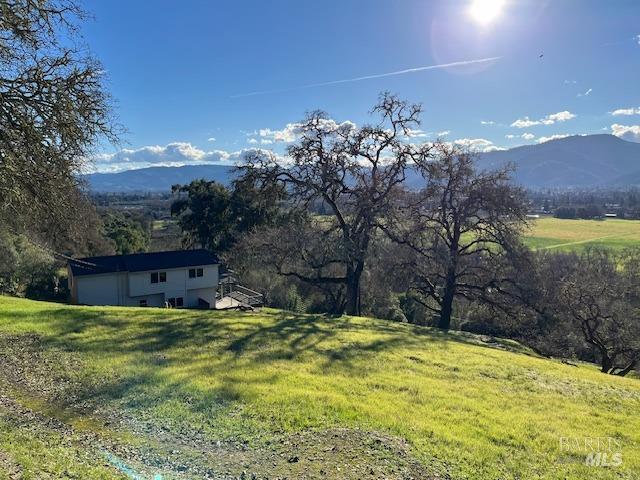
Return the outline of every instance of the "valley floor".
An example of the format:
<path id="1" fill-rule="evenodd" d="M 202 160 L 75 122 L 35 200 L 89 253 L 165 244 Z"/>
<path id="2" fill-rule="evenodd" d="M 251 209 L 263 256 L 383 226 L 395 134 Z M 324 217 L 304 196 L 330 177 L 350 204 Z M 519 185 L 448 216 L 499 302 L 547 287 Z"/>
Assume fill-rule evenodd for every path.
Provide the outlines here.
<path id="1" fill-rule="evenodd" d="M 550 217 L 543 217 L 532 222 L 530 228 L 525 232 L 524 243 L 533 249 L 544 250 L 569 251 L 579 251 L 587 247 L 594 247 L 618 250 L 626 248 L 640 246 L 640 220 L 607 219 L 603 220 L 561 219 Z"/>
<path id="2" fill-rule="evenodd" d="M 249 478 L 532 479 L 633 479 L 640 470 L 640 380 L 602 375 L 592 365 L 571 365 L 539 357 L 514 342 L 461 334 L 446 334 L 429 329 L 371 319 L 288 314 L 270 309 L 259 313 L 214 312 L 73 306 L 0 297 L 0 478 L 131 478 L 136 479 Z M 622 464 L 616 467 L 586 466 L 587 439 L 609 439 L 610 451 L 621 454 Z"/>

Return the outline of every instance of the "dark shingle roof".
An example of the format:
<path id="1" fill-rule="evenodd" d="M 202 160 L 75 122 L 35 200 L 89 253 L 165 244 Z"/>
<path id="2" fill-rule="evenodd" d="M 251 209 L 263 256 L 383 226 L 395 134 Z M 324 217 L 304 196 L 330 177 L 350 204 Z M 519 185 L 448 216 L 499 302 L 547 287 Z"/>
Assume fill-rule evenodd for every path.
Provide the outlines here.
<path id="1" fill-rule="evenodd" d="M 110 256 L 89 257 L 68 261 L 74 276 L 85 275 L 92 275 L 124 271 L 133 272 L 157 270 L 206 265 L 219 264 L 220 262 L 217 256 L 213 253 L 203 249 L 192 250 L 157 252 Z"/>

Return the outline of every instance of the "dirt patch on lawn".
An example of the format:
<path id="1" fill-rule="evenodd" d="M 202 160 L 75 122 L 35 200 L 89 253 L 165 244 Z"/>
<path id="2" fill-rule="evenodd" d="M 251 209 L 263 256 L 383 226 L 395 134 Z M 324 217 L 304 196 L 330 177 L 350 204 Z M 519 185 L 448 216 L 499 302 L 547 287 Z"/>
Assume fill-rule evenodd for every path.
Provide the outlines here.
<path id="1" fill-rule="evenodd" d="M 73 444 L 75 460 L 84 463 L 110 465 L 115 477 L 122 476 L 138 480 L 148 479 L 177 480 L 183 479 L 248 480 L 338 479 L 353 480 L 359 479 L 424 480 L 446 478 L 433 473 L 412 455 L 410 447 L 405 441 L 388 435 L 354 429 L 336 429 L 321 431 L 310 431 L 277 437 L 263 446 L 253 447 L 185 438 L 166 432 L 161 435 L 138 438 L 130 445 L 103 434 L 86 431 L 79 432 L 59 419 L 48 417 L 23 406 L 4 395 L 0 395 L 0 405 L 5 421 L 9 420 L 17 428 L 57 433 L 69 447 Z M 22 467 L 0 451 L 0 467 L 12 480 L 21 478 Z"/>
<path id="2" fill-rule="evenodd" d="M 400 439 L 378 433 L 351 429 L 334 429 L 322 431 L 309 431 L 280 437 L 264 447 L 250 447 L 242 448 L 225 444 L 211 444 L 204 442 L 197 444 L 180 444 L 176 441 L 171 448 L 158 448 L 160 444 L 139 449 L 124 460 L 130 469 L 152 475 L 160 475 L 164 478 L 255 479 L 265 480 L 286 479 L 359 479 L 424 480 L 446 478 L 433 473 L 413 457 L 408 444 Z"/>
<path id="3" fill-rule="evenodd" d="M 18 480 L 22 479 L 22 469 L 17 463 L 12 460 L 10 456 L 1 450 L 0 451 L 0 478 L 6 478 L 10 480 Z"/>
<path id="4" fill-rule="evenodd" d="M 333 429 L 324 431 L 309 431 L 288 436 L 275 443 L 274 448 L 265 455 L 258 457 L 261 461 L 250 467 L 250 471 L 271 471 L 281 478 L 309 479 L 332 478 L 357 479 L 369 478 L 374 479 L 414 479 L 418 480 L 438 478 L 412 456 L 410 446 L 401 439 L 379 433 L 350 429 Z"/>
<path id="5" fill-rule="evenodd" d="M 166 425 L 153 424 L 131 417 L 128 412 L 101 408 L 90 401 L 82 393 L 95 388 L 100 379 L 89 379 L 81 375 L 82 361 L 76 352 L 53 348 L 37 335 L 19 335 L 9 336 L 0 334 L 0 408 L 4 421 L 14 428 L 43 430 L 71 444 L 79 462 L 108 465 L 114 476 L 135 479 L 258 479 L 265 480 L 358 479 L 425 480 L 446 478 L 433 473 L 436 469 L 427 467 L 416 459 L 409 444 L 404 440 L 383 433 L 352 429 L 313 430 L 291 434 L 267 435 L 255 445 L 238 442 L 217 441 L 203 435 L 178 432 Z M 11 474 L 8 478 L 20 478 L 22 467 L 0 450 L 0 468 Z M 72 425 L 83 425 L 80 431 Z"/>

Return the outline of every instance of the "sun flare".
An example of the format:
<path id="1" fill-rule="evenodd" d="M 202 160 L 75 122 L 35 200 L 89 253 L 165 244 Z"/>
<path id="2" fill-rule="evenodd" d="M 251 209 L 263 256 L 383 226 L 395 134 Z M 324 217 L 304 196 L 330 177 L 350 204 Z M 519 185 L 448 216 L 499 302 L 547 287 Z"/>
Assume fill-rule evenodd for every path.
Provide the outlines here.
<path id="1" fill-rule="evenodd" d="M 487 25 L 493 22 L 501 13 L 505 3 L 505 0 L 473 0 L 469 10 L 470 16 L 478 23 L 482 25 Z"/>

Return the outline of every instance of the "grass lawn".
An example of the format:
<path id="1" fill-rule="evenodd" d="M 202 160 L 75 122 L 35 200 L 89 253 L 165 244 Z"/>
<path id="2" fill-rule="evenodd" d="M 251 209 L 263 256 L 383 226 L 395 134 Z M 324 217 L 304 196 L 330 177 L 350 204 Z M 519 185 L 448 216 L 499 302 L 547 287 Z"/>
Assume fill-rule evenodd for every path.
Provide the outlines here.
<path id="1" fill-rule="evenodd" d="M 126 308 L 80 307 L 0 297 L 0 478 L 11 478 L 11 472 L 20 472 L 23 478 L 315 478 L 590 479 L 637 479 L 640 466 L 640 379 L 606 376 L 590 365 L 575 366 L 537 357 L 515 343 L 362 318 L 296 315 L 270 310 L 254 314 Z M 613 438 L 624 463 L 619 467 L 586 467 L 583 441 L 597 438 Z"/>
<path id="2" fill-rule="evenodd" d="M 640 246 L 640 220 L 622 220 L 618 219 L 594 220 L 572 220 L 544 217 L 533 221 L 531 229 L 525 234 L 525 243 L 533 249 L 554 249 L 566 251 L 583 249 L 587 246 L 593 246 L 616 249 L 623 249 L 627 247 Z"/>

